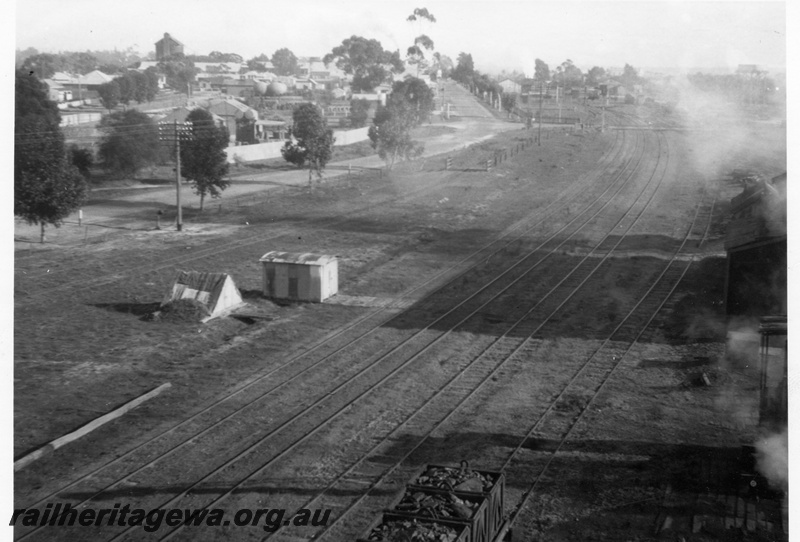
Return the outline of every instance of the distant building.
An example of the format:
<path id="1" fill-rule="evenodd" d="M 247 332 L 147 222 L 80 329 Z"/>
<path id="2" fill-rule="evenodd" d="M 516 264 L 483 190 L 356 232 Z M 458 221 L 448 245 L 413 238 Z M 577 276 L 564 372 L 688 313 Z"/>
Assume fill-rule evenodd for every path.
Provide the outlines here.
<path id="1" fill-rule="evenodd" d="M 227 99 L 229 100 L 211 100 L 207 109 L 209 112 L 222 118 L 231 135 L 231 139 L 236 142 L 236 137 L 239 132 L 237 121 L 244 119 L 253 122 L 258 120 L 258 112 L 237 100 Z M 249 84 L 252 89 L 252 83 Z"/>
<path id="2" fill-rule="evenodd" d="M 184 45 L 180 42 L 172 37 L 171 37 L 169 33 L 164 33 L 164 37 L 155 43 L 156 51 L 156 59 L 159 61 L 177 54 L 184 54 Z"/>
<path id="3" fill-rule="evenodd" d="M 522 86 L 518 83 L 510 79 L 505 79 L 499 82 L 499 86 L 502 88 L 504 93 L 509 94 L 518 94 L 521 92 Z"/>

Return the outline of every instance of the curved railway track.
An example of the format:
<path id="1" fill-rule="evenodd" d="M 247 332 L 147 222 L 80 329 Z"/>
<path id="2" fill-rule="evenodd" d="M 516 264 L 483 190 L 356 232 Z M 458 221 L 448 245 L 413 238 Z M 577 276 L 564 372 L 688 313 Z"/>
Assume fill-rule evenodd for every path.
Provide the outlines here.
<path id="1" fill-rule="evenodd" d="M 507 526 L 513 525 L 553 460 L 559 453 L 586 411 L 677 287 L 695 258 L 681 258 L 685 247 L 692 240 L 703 239 L 711 215 L 701 214 L 702 202 L 698 202 L 693 219 L 681 243 L 656 279 L 600 345 L 584 362 L 524 435 L 502 465 L 484 465 L 485 469 L 507 471 L 507 475 L 513 477 L 508 471 L 537 430 L 548 422 L 548 433 L 561 432 L 557 447 L 514 508 Z M 314 533 L 314 539 L 340 540 L 357 536 L 366 526 L 363 521 L 350 528 L 340 528 L 344 518 L 368 498 L 370 492 L 386 481 L 394 482 L 393 487 L 406 482 L 420 465 L 430 461 L 430 454 L 420 453 L 419 461 L 408 461 L 414 454 L 421 451 L 430 437 L 444 426 L 464 404 L 497 375 L 505 363 L 525 348 L 528 341 L 535 338 L 547 321 L 531 331 L 528 337 L 508 353 L 501 350 L 503 360 L 498 364 L 493 360 L 482 370 L 470 376 L 464 390 L 454 386 L 453 395 L 463 397 L 455 404 L 438 405 L 437 414 L 422 414 L 422 408 L 416 411 L 392 432 L 356 460 L 353 465 L 312 498 L 299 505 L 297 509 L 323 506 L 336 510 L 335 520 L 326 527 Z M 360 496 L 343 507 L 330 494 L 346 494 L 346 489 L 361 480 L 371 480 L 370 484 L 360 492 Z M 579 390 L 583 396 L 580 404 L 573 405 L 575 394 L 570 395 L 570 401 L 566 401 L 567 393 Z M 450 423 L 451 427 L 463 432 L 470 431 L 463 423 Z M 390 439 L 394 442 L 389 451 L 380 452 Z M 578 286 L 584 286 L 592 276 L 587 276 Z M 439 397 L 433 396 L 424 404 L 423 408 Z M 609 254 L 621 243 L 621 239 L 610 249 Z M 559 407 L 559 416 L 549 416 Z M 404 439 L 401 429 L 405 429 L 409 435 Z M 398 442 L 409 444 L 399 450 Z M 421 427 L 427 427 L 422 436 L 419 435 Z M 497 428 L 496 433 L 504 434 L 503 428 Z M 380 461 L 366 462 L 379 457 Z M 410 463 L 404 471 L 404 463 Z M 619 343 L 628 343 L 625 348 Z M 442 419 L 441 413 L 447 413 Z"/>
<path id="2" fill-rule="evenodd" d="M 448 396 L 453 400 L 453 389 L 463 399 L 449 409 L 447 416 L 429 431 L 428 436 L 445 423 L 470 397 L 474 396 L 491 377 L 497 374 L 501 366 L 522 350 L 530 338 L 535 336 L 547 323 L 581 288 L 585 288 L 595 273 L 622 241 L 625 235 L 620 235 L 619 228 L 624 228 L 625 234 L 631 230 L 648 207 L 656 193 L 662 179 L 656 179 L 662 154 L 658 152 L 658 158 L 649 179 L 627 211 L 611 227 L 603 239 L 576 266 L 559 268 L 550 267 L 547 271 L 563 278 L 554 285 L 548 284 L 549 290 L 545 293 L 538 292 L 535 297 L 539 299 L 532 307 L 527 307 L 524 313 L 501 337 L 485 348 L 464 367 L 460 367 L 455 375 L 431 397 L 415 409 L 397 429 L 406 426 L 406 420 L 414 419 L 427 406 Z M 327 390 L 322 397 L 303 407 L 302 415 L 325 403 L 329 397 L 347 388 L 358 377 L 381 363 L 385 363 L 388 356 L 402 352 L 401 364 L 352 398 L 347 397 L 343 404 L 328 417 L 320 422 L 312 417 L 307 426 L 297 427 L 297 433 L 302 436 L 287 447 L 283 445 L 271 451 L 271 457 L 266 463 L 260 458 L 256 461 L 257 469 L 243 478 L 240 472 L 227 472 L 232 466 L 234 471 L 247 471 L 250 465 L 238 466 L 239 461 L 282 429 L 297 424 L 297 416 L 289 419 L 243 451 L 227 461 L 221 466 L 190 485 L 182 487 L 178 495 L 156 506 L 164 507 L 177 506 L 188 494 L 193 493 L 192 497 L 206 494 L 202 491 L 209 489 L 207 483 L 215 474 L 224 474 L 226 478 L 239 478 L 237 483 L 224 485 L 231 488 L 226 491 L 214 490 L 221 495 L 203 506 L 212 506 L 245 487 L 248 482 L 263 475 L 265 470 L 287 456 L 295 448 L 325 428 L 327 423 L 335 419 L 358 401 L 365 397 L 409 365 L 446 335 L 425 337 L 422 349 L 414 353 L 412 348 L 411 358 L 403 358 L 410 353 L 400 351 L 408 348 L 407 340 L 382 353 L 362 371 L 354 375 L 347 374 L 337 387 Z M 549 238 L 516 262 L 501 275 L 438 318 L 424 329 L 414 334 L 414 338 L 422 336 L 435 325 L 451 330 L 461 327 L 471 318 L 481 314 L 491 304 L 515 295 L 512 287 L 532 284 L 537 277 L 531 278 L 532 271 L 544 272 L 540 264 L 557 253 L 558 249 L 590 222 L 600 217 L 605 208 L 627 187 L 627 183 L 637 172 L 646 153 L 645 141 L 641 145 L 641 153 L 636 161 L 625 162 L 630 166 L 619 170 L 619 178 L 605 190 L 611 194 L 607 200 L 588 206 Z M 339 482 L 358 484 L 364 489 L 364 480 L 370 475 L 374 481 L 374 475 L 350 469 L 335 479 Z M 629 313 L 606 341 L 612 341 L 612 337 L 620 337 L 623 332 L 623 323 L 627 322 L 638 308 L 647 304 L 644 296 Z M 382 475 L 378 482 L 373 483 L 369 488 L 374 488 L 398 467 L 425 442 L 426 436 L 391 469 Z M 509 351 L 509 345 L 496 346 L 512 332 L 528 337 Z M 327 534 L 340 526 L 348 511 L 357 507 L 357 502 L 336 516 L 336 521 L 317 535 Z M 579 376 L 590 372 L 583 369 L 593 360 L 592 356 L 567 385 L 573 385 Z M 666 283 L 675 279 L 675 273 L 668 273 L 666 268 L 659 279 Z M 129 528 L 112 536 L 112 540 L 120 539 L 131 533 Z M 597 390 L 596 395 L 618 365 L 609 370 Z M 364 460 L 376 451 L 376 446 L 360 459 L 355 465 L 363 465 Z M 330 485 L 314 499 L 322 498 L 334 485 Z M 655 288 L 658 281 L 651 286 L 646 295 L 652 292 L 664 292 Z M 166 534 L 166 538 L 171 538 L 181 531 L 177 530 Z M 528 260 L 536 261 L 526 269 L 522 264 Z M 477 370 L 479 360 L 485 360 L 483 370 Z M 457 309 L 467 311 L 467 315 L 453 314 Z M 101 498 L 103 494 L 95 494 L 85 501 Z M 26 538 L 36 532 L 30 531 L 23 534 L 21 538 Z M 566 430 L 564 441 L 568 438 L 572 425 Z M 476 374 L 466 375 L 471 366 Z M 689 237 L 689 232 L 681 245 L 681 250 Z M 385 444 L 390 438 L 388 434 L 381 442 Z M 656 141 L 661 146 L 661 135 Z M 370 493 L 362 491 L 364 498 Z M 676 260 L 674 255 L 669 265 Z M 563 396 L 563 390 L 556 400 Z M 501 278 L 500 284 L 493 286 Z M 423 425 L 431 423 L 426 420 Z M 63 487 L 58 493 L 64 492 Z M 309 503 L 314 504 L 313 498 Z"/>
<path id="3" fill-rule="evenodd" d="M 392 305 L 369 313 L 300 354 L 289 359 L 275 369 L 251 379 L 228 394 L 181 423 L 141 444 L 56 491 L 40 498 L 28 507 L 40 506 L 60 493 L 77 487 L 83 482 L 96 476 L 103 470 L 129 461 L 132 455 L 142 452 L 146 452 L 145 448 L 163 438 L 182 433 L 195 422 L 209 423 L 205 418 L 213 410 L 223 405 L 228 407 L 229 412 L 210 426 L 182 441 L 178 446 L 189 444 L 198 436 L 203 434 L 272 393 L 284 385 L 273 387 L 254 398 L 243 399 L 243 405 L 234 408 L 225 404 L 241 396 L 256 385 L 276 376 L 283 369 L 296 366 L 298 360 L 326 347 L 331 347 L 332 351 L 293 375 L 287 380 L 295 381 L 339 352 L 378 329 L 387 322 L 385 317 L 376 323 L 371 321 L 377 315 L 391 313 Z M 539 227 L 548 223 L 553 216 L 560 215 L 559 209 L 565 205 L 570 205 L 580 196 L 586 196 L 580 183 L 575 183 L 542 211 L 537 212 L 535 220 L 524 219 L 508 228 L 499 238 L 476 251 L 450 268 L 411 289 L 398 299 L 395 304 L 400 303 L 402 299 L 434 283 L 449 272 L 457 271 L 456 275 L 450 279 L 450 283 L 466 273 L 474 266 L 474 262 L 490 258 L 501 251 L 507 246 Z M 623 135 L 622 144 L 617 145 L 609 162 L 614 162 L 625 150 Z M 354 329 L 359 332 L 355 340 L 346 335 Z M 344 346 L 337 346 L 334 341 L 339 338 L 345 339 Z M 357 328 L 366 322 L 367 331 L 362 332 Z M 447 288 L 447 283 L 436 290 Z M 457 270 L 467 264 L 466 270 Z M 33 531 L 22 535 L 28 537 Z M 609 191 L 610 187 L 604 189 L 604 193 Z"/>
<path id="4" fill-rule="evenodd" d="M 575 220 L 574 218 L 573 221 L 570 222 L 571 225 L 574 221 L 575 222 L 576 219 L 577 220 L 577 216 Z M 598 210 L 597 212 L 599 212 Z M 309 408 L 311 408 L 310 406 Z M 25 534 L 24 536 L 26 536 Z M 609 201 L 610 201 L 610 200 L 609 199 Z M 330 393 L 330 392 L 329 391 L 329 393 Z M 319 401 L 318 400 L 318 402 L 319 402 Z"/>
<path id="5" fill-rule="evenodd" d="M 409 461 L 416 454 L 423 450 L 428 439 L 449 421 L 477 394 L 499 374 L 510 360 L 520 355 L 569 301 L 594 278 L 596 272 L 622 242 L 651 203 L 663 178 L 657 179 L 654 188 L 650 186 L 657 173 L 657 165 L 648 184 L 637 197 L 637 201 L 644 199 L 644 205 L 636 212 L 621 218 L 619 222 L 628 221 L 621 236 L 615 226 L 593 250 L 571 268 L 556 269 L 556 274 L 565 277 L 478 356 L 470 362 L 466 369 L 430 398 L 417 410 L 404 417 L 404 421 L 366 452 L 361 453 L 352 465 L 325 488 L 309 500 L 297 505 L 297 509 L 324 506 L 335 510 L 334 521 L 314 534 L 314 539 L 344 540 L 356 537 L 367 526 L 357 521 L 355 527 L 341 527 L 344 518 L 368 498 L 370 492 L 386 481 L 393 487 L 406 482 L 425 460 Z M 598 356 L 592 355 L 583 364 L 530 431 L 534 431 L 544 417 L 563 396 L 566 390 L 576 386 L 578 379 Z M 370 484 L 360 492 L 358 497 L 342 507 L 341 499 L 329 496 L 345 494 L 362 480 L 370 480 Z M 523 445 L 523 440 L 501 469 L 484 466 L 490 470 L 505 470 L 510 461 Z M 627 321 L 644 300 L 640 300 L 622 321 Z M 564 290 L 559 297 L 556 293 L 557 289 Z M 592 257 L 594 253 L 600 253 L 601 258 Z M 459 432 L 466 429 L 458 424 Z M 377 457 L 381 461 L 368 461 Z M 604 344 L 612 341 L 610 336 Z M 645 194 L 648 187 L 653 190 Z"/>

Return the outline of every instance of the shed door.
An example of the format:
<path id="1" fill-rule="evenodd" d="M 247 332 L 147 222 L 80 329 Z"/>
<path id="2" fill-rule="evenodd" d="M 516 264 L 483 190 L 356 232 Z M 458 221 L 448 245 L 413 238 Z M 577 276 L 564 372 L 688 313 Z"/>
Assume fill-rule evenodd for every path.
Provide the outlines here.
<path id="1" fill-rule="evenodd" d="M 294 265 L 289 265 L 288 282 L 288 297 L 292 299 L 298 299 L 298 266 Z"/>

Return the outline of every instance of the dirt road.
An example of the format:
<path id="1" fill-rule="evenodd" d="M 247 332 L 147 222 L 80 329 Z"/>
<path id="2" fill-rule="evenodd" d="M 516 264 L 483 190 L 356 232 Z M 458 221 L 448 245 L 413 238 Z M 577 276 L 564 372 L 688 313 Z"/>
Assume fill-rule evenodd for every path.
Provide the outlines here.
<path id="1" fill-rule="evenodd" d="M 164 184 L 159 186 L 139 185 L 123 194 L 114 189 L 112 197 L 104 198 L 102 189 L 93 193 L 90 203 L 82 209 L 82 219 L 79 227 L 79 211 L 66 218 L 61 228 L 46 228 L 46 240 L 51 245 L 64 245 L 80 243 L 86 239 L 108 236 L 116 230 L 148 230 L 156 227 L 156 212 L 162 211 L 163 227 L 175 227 L 175 185 Z M 498 120 L 463 87 L 448 81 L 444 86 L 446 99 L 459 114 L 452 117 L 455 122 L 437 122 L 437 126 L 453 127 L 453 132 L 424 139 L 425 151 L 422 159 L 459 150 L 488 139 L 501 132 L 521 129 L 520 124 Z M 239 199 L 271 190 L 284 190 L 288 187 L 308 185 L 308 174 L 304 171 L 272 172 L 236 177 L 220 198 L 205 201 L 208 207 L 234 205 Z M 17 248 L 30 249 L 39 239 L 39 227 L 29 225 L 16 219 L 14 235 Z M 384 167 L 385 163 L 376 155 L 330 164 L 336 166 Z M 181 202 L 185 211 L 199 208 L 200 198 L 185 184 L 181 192 Z M 329 181 L 346 176 L 346 172 L 332 168 L 323 174 L 323 181 Z"/>

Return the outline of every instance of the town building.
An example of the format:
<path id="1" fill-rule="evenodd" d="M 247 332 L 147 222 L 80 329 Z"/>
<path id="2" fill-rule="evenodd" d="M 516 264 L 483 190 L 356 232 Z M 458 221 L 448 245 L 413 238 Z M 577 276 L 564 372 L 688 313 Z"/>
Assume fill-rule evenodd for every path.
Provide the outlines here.
<path id="1" fill-rule="evenodd" d="M 155 43 L 156 55 L 156 59 L 160 61 L 178 54 L 184 54 L 184 45 L 173 37 L 171 37 L 169 33 L 164 33 L 163 38 Z"/>

